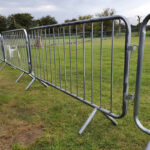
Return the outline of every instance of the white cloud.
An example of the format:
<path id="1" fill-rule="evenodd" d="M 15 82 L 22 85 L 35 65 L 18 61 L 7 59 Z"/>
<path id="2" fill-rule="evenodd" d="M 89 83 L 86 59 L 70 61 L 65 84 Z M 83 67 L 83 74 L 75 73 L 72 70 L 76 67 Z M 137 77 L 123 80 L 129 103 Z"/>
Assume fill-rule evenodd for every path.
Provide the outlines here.
<path id="1" fill-rule="evenodd" d="M 32 7 L 26 7 L 18 8 L 18 11 L 27 12 L 50 12 L 57 11 L 58 10 L 56 6 L 52 5 L 40 5 L 42 6 Z"/>
<path id="2" fill-rule="evenodd" d="M 141 15 L 143 19 L 149 12 L 150 14 L 150 8 L 149 10 L 150 5 L 150 1 L 148 0 L 120 0 L 97 0 L 93 1 L 89 0 L 27 0 L 22 3 L 22 1 L 18 0 L 0 0 L 1 4 L 0 9 L 0 14 L 3 15 L 7 16 L 14 13 L 20 13 L 27 12 L 32 14 L 35 18 L 39 18 L 43 16 L 50 15 L 54 17 L 59 21 L 57 22 L 62 22 L 66 19 L 76 18 L 80 15 L 84 15 L 89 14 L 94 15 L 99 12 L 101 12 L 106 8 L 114 8 L 116 11 L 118 15 L 122 15 L 128 18 L 132 24 L 137 24 L 137 15 Z"/>
<path id="3" fill-rule="evenodd" d="M 148 3 L 144 3 L 141 5 L 127 11 L 124 13 L 128 16 L 138 16 L 136 15 L 144 16 L 148 14 L 149 12 L 150 14 L 150 2 Z"/>

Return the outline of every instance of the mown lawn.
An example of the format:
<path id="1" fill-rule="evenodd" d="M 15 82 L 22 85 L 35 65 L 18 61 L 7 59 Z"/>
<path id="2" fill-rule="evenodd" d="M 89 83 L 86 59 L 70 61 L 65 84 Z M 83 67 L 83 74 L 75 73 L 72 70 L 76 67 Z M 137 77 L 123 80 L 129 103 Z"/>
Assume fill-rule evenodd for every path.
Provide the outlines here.
<path id="1" fill-rule="evenodd" d="M 51 87 L 46 88 L 37 81 L 32 85 L 28 92 L 23 90 L 32 79 L 26 75 L 16 85 L 15 81 L 21 72 L 7 65 L 0 73 L 0 149 L 4 150 L 11 149 L 16 150 L 20 149 L 39 150 L 105 150 L 114 150 L 118 149 L 131 150 L 140 150 L 144 148 L 150 137 L 137 128 L 133 120 L 133 101 L 129 101 L 128 113 L 124 118 L 117 120 L 119 124 L 118 126 L 114 126 L 103 114 L 98 111 L 93 120 L 82 135 L 77 134 L 79 130 L 92 110 L 92 108 L 57 90 Z M 122 68 L 124 51 L 123 50 L 123 39 L 116 39 L 114 55 L 114 64 L 116 68 L 114 66 L 114 82 L 113 99 L 115 99 L 114 104 L 113 111 L 119 113 L 121 112 L 120 103 L 122 96 L 122 75 Z M 149 38 L 147 38 L 144 59 L 144 72 L 142 84 L 142 93 L 141 98 L 142 104 L 140 118 L 146 126 L 150 126 L 148 117 L 149 115 L 149 83 L 150 79 L 149 74 L 150 73 L 149 66 L 149 61 L 150 53 L 148 50 L 149 44 L 148 42 Z M 104 98 L 102 106 L 109 109 L 110 101 L 110 53 L 106 50 L 111 47 L 111 41 L 107 40 L 103 42 L 105 51 L 103 57 L 104 68 L 103 73 L 104 79 L 102 83 L 103 87 L 103 96 Z M 99 105 L 99 70 L 98 65 L 100 53 L 98 49 L 93 48 L 98 52 L 93 54 L 94 60 L 94 64 L 93 71 L 95 75 L 93 80 L 94 90 L 94 102 Z M 130 83 L 129 92 L 134 94 L 135 86 L 136 65 L 137 57 L 137 50 L 131 54 L 130 75 Z M 90 100 L 91 96 L 91 91 L 90 72 L 86 71 L 86 99 Z M 91 70 L 90 61 L 91 63 L 90 54 L 90 44 L 85 44 L 86 50 L 86 70 Z M 79 81 L 80 85 L 79 90 L 79 94 L 83 96 L 82 69 L 83 64 L 79 61 L 79 76 Z M 75 71 L 73 73 L 73 92 L 76 93 L 76 80 Z M 132 40 L 132 44 L 137 44 L 138 38 L 134 37 Z M 62 87 L 64 87 L 64 72 L 62 69 Z M 68 74 L 67 86 L 68 90 L 70 85 L 69 76 Z M 75 66 L 75 62 L 72 62 L 72 70 L 75 70 Z M 59 70 L 57 70 L 57 81 L 59 81 Z M 69 75 L 69 61 L 67 64 L 68 72 Z M 72 51 L 72 56 L 74 56 L 75 51 Z M 94 43 L 95 47 L 97 47 L 98 43 Z M 69 57 L 69 49 L 66 57 Z M 53 74 L 55 74 L 54 69 L 55 69 L 53 65 Z M 62 62 L 62 68 L 64 68 L 64 63 Z M 57 64 L 57 69 L 59 68 L 59 64 Z M 82 52 L 78 56 L 82 56 Z M 50 82 L 50 75 L 48 79 Z M 58 56 L 58 50 L 56 54 Z M 56 57 L 58 63 L 58 57 L 57 58 Z M 37 71 L 35 67 L 35 72 Z M 62 52 L 61 56 L 63 56 Z"/>

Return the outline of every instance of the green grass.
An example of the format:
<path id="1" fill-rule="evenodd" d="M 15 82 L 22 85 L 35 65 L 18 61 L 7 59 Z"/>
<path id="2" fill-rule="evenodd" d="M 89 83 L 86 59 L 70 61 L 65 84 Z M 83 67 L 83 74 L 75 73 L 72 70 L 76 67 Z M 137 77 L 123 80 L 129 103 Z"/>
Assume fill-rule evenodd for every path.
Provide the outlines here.
<path id="1" fill-rule="evenodd" d="M 21 145 L 15 140 L 11 144 L 14 150 L 22 149 L 37 150 L 79 150 L 77 149 L 86 150 L 114 150 L 118 149 L 131 150 L 139 150 L 143 149 L 149 140 L 149 136 L 139 130 L 136 126 L 133 120 L 133 101 L 129 101 L 128 113 L 124 118 L 117 120 L 119 124 L 118 126 L 113 126 L 109 120 L 99 112 L 95 116 L 93 120 L 82 135 L 78 135 L 78 131 L 85 121 L 92 110 L 92 108 L 57 90 L 51 87 L 46 88 L 39 83 L 37 80 L 28 91 L 24 91 L 24 89 L 31 80 L 31 78 L 25 75 L 17 85 L 14 82 L 21 72 L 10 67 L 6 66 L 4 70 L 0 72 L 0 134 L 0 147 L 4 146 L 4 139 L 7 139 L 8 143 L 21 130 L 29 126 L 43 125 L 44 134 L 31 144 Z M 113 74 L 114 76 L 113 87 L 114 85 L 113 94 L 113 112 L 120 114 L 121 112 L 121 107 L 123 83 L 124 46 L 124 38 L 119 39 L 115 39 L 114 48 L 114 70 Z M 144 70 L 141 93 L 141 101 L 140 118 L 146 127 L 150 127 L 149 120 L 149 104 L 150 100 L 149 95 L 149 71 L 150 73 L 149 62 L 150 53 L 148 49 L 149 45 L 148 41 L 150 38 L 146 38 L 146 42 L 144 60 Z M 106 39 L 103 44 L 103 69 L 102 73 L 103 77 L 102 86 L 102 107 L 109 109 L 110 105 L 110 69 L 111 65 L 110 61 L 111 55 L 111 39 Z M 100 59 L 100 53 L 99 49 L 100 45 L 99 41 L 95 40 L 93 44 L 93 75 L 94 73 L 93 82 L 93 93 L 94 103 L 99 104 L 100 98 L 99 94 L 100 92 L 99 83 L 100 67 L 99 69 Z M 90 72 L 91 68 L 91 42 L 85 42 L 85 71 L 86 99 L 91 101 L 91 76 Z M 135 88 L 136 63 L 137 59 L 137 50 L 131 54 L 130 75 L 130 82 L 129 93 L 134 94 Z M 82 59 L 83 55 L 82 47 L 82 43 L 78 45 L 79 90 L 79 96 L 83 97 L 83 63 Z M 75 95 L 76 93 L 76 57 L 75 44 L 71 44 L 72 63 L 72 90 Z M 70 76 L 69 47 L 66 45 L 67 90 L 70 91 Z M 46 67 L 46 55 L 49 61 L 49 46 L 47 46 L 47 56 L 44 52 L 44 63 L 42 63 L 45 72 L 48 66 L 48 79 L 45 73 L 45 81 L 46 80 L 51 81 L 50 70 L 50 64 Z M 63 89 L 65 85 L 64 70 L 63 47 L 60 46 L 62 86 Z M 59 51 L 58 46 L 55 48 L 56 52 L 56 72 L 57 86 L 59 86 Z M 55 83 L 55 75 L 53 47 L 52 50 L 52 65 L 53 83 Z M 33 65 L 34 71 L 38 77 L 40 68 L 38 59 L 37 62 L 38 66 L 35 67 L 33 58 Z M 138 41 L 137 37 L 132 38 L 132 43 L 137 45 Z M 42 57 L 42 50 L 39 51 L 41 55 L 37 54 L 37 58 Z M 44 78 L 44 73 L 40 77 Z M 35 59 L 36 55 L 33 56 Z"/>

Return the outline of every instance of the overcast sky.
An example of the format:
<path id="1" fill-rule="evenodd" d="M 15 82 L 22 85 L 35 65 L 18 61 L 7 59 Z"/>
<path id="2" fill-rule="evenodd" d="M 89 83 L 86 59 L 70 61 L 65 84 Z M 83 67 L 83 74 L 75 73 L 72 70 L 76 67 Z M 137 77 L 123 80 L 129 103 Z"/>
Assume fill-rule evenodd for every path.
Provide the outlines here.
<path id="1" fill-rule="evenodd" d="M 13 13 L 22 13 L 26 12 L 30 13 L 37 19 L 43 16 L 50 15 L 56 18 L 56 20 L 60 23 L 62 23 L 65 19 L 69 19 L 76 18 L 80 15 L 86 15 L 90 14 L 94 15 L 99 12 L 101 12 L 106 8 L 113 8 L 116 10 L 116 14 L 122 15 L 127 17 L 133 25 L 137 23 L 137 15 L 141 15 L 143 19 L 149 12 L 150 14 L 150 0 L 0 0 L 0 14 L 6 16 L 7 16 Z"/>

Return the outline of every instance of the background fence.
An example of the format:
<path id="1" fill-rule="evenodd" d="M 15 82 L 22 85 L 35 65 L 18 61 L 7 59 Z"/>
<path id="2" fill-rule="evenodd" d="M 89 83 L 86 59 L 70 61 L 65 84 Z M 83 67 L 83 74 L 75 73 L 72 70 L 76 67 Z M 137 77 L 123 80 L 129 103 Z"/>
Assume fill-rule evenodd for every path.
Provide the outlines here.
<path id="1" fill-rule="evenodd" d="M 31 72 L 30 57 L 29 53 L 28 40 L 27 33 L 25 29 L 16 29 L 18 30 L 14 30 L 2 32 L 4 47 L 5 55 L 7 64 L 8 64 L 24 72 L 29 73 Z"/>

